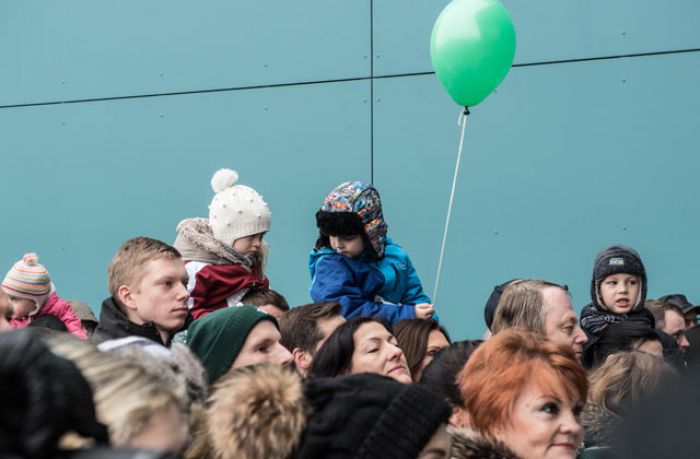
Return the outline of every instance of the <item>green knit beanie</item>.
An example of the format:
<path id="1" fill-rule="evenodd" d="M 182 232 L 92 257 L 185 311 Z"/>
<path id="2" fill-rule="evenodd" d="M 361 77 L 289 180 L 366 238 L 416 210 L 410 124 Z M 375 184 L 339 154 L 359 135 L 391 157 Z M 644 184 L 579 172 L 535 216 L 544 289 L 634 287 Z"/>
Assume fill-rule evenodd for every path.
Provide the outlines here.
<path id="1" fill-rule="evenodd" d="M 270 320 L 279 328 L 277 322 L 274 317 L 266 313 L 259 311 L 253 306 L 228 307 L 218 310 L 192 322 L 187 332 L 187 344 L 194 354 L 198 357 L 208 374 L 209 382 L 213 384 L 216 380 L 229 370 L 239 353 L 248 335 L 255 325 L 262 320 Z"/>

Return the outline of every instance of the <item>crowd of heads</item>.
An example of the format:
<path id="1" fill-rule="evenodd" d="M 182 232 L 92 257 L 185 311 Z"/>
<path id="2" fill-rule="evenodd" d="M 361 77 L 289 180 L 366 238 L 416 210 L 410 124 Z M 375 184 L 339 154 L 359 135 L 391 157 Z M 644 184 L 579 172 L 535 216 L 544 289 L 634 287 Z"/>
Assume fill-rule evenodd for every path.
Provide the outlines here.
<path id="1" fill-rule="evenodd" d="M 268 205 L 254 189 L 238 184 L 235 171 L 221 169 L 212 178 L 214 193 L 207 218 L 190 218 L 179 223 L 174 245 L 146 237 L 131 238 L 118 248 L 107 270 L 107 297 L 101 305 L 99 321 L 85 302 L 63 300 L 37 255 L 29 252 L 10 268 L 0 290 L 0 383 L 9 396 L 0 423 L 0 449 L 4 457 L 97 457 L 107 451 L 115 457 L 256 458 L 467 458 L 490 457 L 530 459 L 583 457 L 595 448 L 624 454 L 630 430 L 626 426 L 647 403 L 693 379 L 698 366 L 698 310 L 682 293 L 647 300 L 648 278 L 639 253 L 620 244 L 604 248 L 594 259 L 590 301 L 577 316 L 567 285 L 530 278 L 512 279 L 496 286 L 484 306 L 485 338 L 453 342 L 422 286 L 408 254 L 388 236 L 378 191 L 362 182 L 344 182 L 329 193 L 316 216 L 319 236 L 309 258 L 312 303 L 291 307 L 283 295 L 272 289 L 263 268 L 269 251 L 263 238 L 272 225 Z M 683 402 L 687 408 L 697 406 L 697 397 Z"/>

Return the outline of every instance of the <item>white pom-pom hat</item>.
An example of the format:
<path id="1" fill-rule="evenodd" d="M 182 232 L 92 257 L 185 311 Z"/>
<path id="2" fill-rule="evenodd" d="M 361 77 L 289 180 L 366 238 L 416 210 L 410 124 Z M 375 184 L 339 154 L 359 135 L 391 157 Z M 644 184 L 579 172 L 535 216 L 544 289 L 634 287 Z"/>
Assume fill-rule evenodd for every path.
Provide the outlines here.
<path id="1" fill-rule="evenodd" d="M 244 185 L 237 184 L 238 173 L 230 169 L 221 169 L 215 172 L 211 180 L 211 186 L 216 194 L 211 202 L 209 209 L 209 221 L 214 237 L 230 246 L 236 239 L 268 231 L 271 223 L 271 214 L 266 202 L 254 189 Z"/>

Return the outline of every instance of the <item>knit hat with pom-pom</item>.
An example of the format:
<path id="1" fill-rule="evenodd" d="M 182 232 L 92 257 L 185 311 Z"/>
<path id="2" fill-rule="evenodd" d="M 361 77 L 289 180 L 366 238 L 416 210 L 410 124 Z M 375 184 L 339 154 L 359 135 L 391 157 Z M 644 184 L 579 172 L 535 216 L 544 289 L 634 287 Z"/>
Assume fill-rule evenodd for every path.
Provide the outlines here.
<path id="1" fill-rule="evenodd" d="M 209 207 L 209 221 L 214 237 L 228 245 L 232 245 L 236 239 L 268 231 L 271 223 L 271 214 L 265 201 L 253 188 L 237 184 L 238 176 L 236 171 L 229 169 L 220 169 L 212 176 L 211 185 L 216 194 Z"/>
<path id="2" fill-rule="evenodd" d="M 51 292 L 51 280 L 48 272 L 44 266 L 38 263 L 39 257 L 34 253 L 27 253 L 17 262 L 13 266 L 8 272 L 2 283 L 3 288 L 7 294 L 15 297 L 29 299 L 35 301 L 38 307 L 32 312 L 35 313 L 48 299 Z"/>

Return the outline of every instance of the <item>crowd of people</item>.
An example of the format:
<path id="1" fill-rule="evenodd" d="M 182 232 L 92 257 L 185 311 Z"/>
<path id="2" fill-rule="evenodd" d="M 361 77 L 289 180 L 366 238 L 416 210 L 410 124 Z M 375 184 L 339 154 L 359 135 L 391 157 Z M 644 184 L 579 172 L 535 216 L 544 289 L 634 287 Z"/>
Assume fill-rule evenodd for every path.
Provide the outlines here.
<path id="1" fill-rule="evenodd" d="M 355 181 L 341 184 L 328 194 L 315 217 L 320 234 L 309 258 L 311 303 L 290 307 L 283 295 L 272 289 L 264 270 L 268 250 L 264 238 L 271 225 L 271 211 L 256 190 L 238 183 L 237 172 L 223 168 L 211 178 L 214 194 L 207 217 L 182 220 L 173 245 L 147 237 L 129 239 L 117 250 L 107 270 L 109 296 L 101 305 L 99 321 L 85 303 L 61 299 L 48 271 L 35 253 L 28 253 L 7 271 L 0 292 L 0 382 L 6 394 L 0 424 L 0 456 L 28 458 L 70 457 L 295 458 L 553 458 L 632 457 L 630 443 L 649 453 L 664 435 L 648 436 L 627 425 L 657 397 L 682 390 L 700 368 L 697 317 L 700 312 L 682 293 L 647 300 L 648 278 L 640 255 L 630 247 L 611 244 L 595 257 L 591 280 L 591 301 L 577 317 L 566 286 L 538 279 L 513 279 L 496 286 L 484 305 L 486 335 L 453 343 L 424 290 L 408 253 L 388 235 L 379 194 L 373 186 Z M 699 397 L 690 395 L 677 409 L 696 411 Z M 664 451 L 686 441 L 672 438 L 662 441 Z M 676 413 L 673 400 L 663 406 Z"/>

